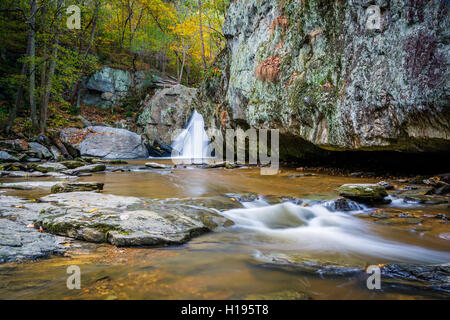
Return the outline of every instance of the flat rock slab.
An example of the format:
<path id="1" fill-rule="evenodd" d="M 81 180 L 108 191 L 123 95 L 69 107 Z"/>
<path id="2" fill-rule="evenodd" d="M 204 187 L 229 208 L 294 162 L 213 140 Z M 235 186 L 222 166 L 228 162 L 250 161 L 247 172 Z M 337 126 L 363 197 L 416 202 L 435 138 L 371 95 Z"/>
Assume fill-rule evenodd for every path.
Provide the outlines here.
<path id="1" fill-rule="evenodd" d="M 381 280 L 382 286 L 387 287 L 391 290 L 398 291 L 415 289 L 428 292 L 434 296 L 443 297 L 450 297 L 450 264 L 425 265 L 413 264 L 388 264 L 384 265 L 379 265 L 381 273 Z M 344 277 L 356 277 L 366 283 L 367 274 L 365 270 L 367 265 L 349 258 L 340 259 L 336 258 L 332 259 L 328 259 L 314 258 L 306 255 L 298 254 L 270 253 L 261 253 L 255 257 L 260 266 L 274 268 L 289 272 L 309 274 L 327 278 Z"/>
<path id="2" fill-rule="evenodd" d="M 0 151 L 0 160 L 4 162 L 15 162 L 19 160 L 14 156 L 10 155 L 9 153 L 4 151 Z"/>
<path id="3" fill-rule="evenodd" d="M 385 188 L 377 184 L 346 184 L 339 187 L 338 190 L 340 196 L 359 202 L 366 203 L 386 203 L 385 197 L 389 195 L 388 194 Z"/>
<path id="4" fill-rule="evenodd" d="M 34 151 L 42 160 L 42 158 L 49 159 L 53 157 L 52 153 L 44 146 L 38 143 L 34 142 L 29 142 L 28 144 L 31 150 Z"/>
<path id="5" fill-rule="evenodd" d="M 231 221 L 223 217 L 215 210 L 190 203 L 184 205 L 181 200 L 172 202 L 149 200 L 131 197 L 123 197 L 111 195 L 104 195 L 92 192 L 74 192 L 49 195 L 39 200 L 42 202 L 53 203 L 52 207 L 39 215 L 36 224 L 42 226 L 46 232 L 92 242 L 108 242 L 117 246 L 156 246 L 170 244 L 182 244 L 194 237 L 222 226 L 232 225 Z"/>
<path id="6" fill-rule="evenodd" d="M 51 191 L 53 193 L 79 192 L 95 191 L 99 191 L 103 190 L 104 184 L 105 183 L 87 182 L 76 182 L 70 183 L 62 183 L 52 186 Z"/>
<path id="7" fill-rule="evenodd" d="M 35 229 L 27 227 L 21 224 L 5 219 L 0 219 L 0 263 L 13 262 L 18 262 L 29 259 L 33 260 L 41 258 L 45 258 L 53 254 L 59 254 L 64 252 L 64 247 L 59 243 L 63 242 L 63 239 L 47 233 L 42 233 Z"/>
<path id="8" fill-rule="evenodd" d="M 36 170 L 43 173 L 52 172 L 56 172 L 60 171 L 67 170 L 67 167 L 60 163 L 56 163 L 46 162 L 48 163 L 39 164 L 35 165 L 34 168 Z"/>
<path id="9" fill-rule="evenodd" d="M 150 168 L 161 169 L 166 169 L 171 167 L 163 164 L 160 164 L 151 162 L 147 163 L 145 163 L 145 166 Z"/>
<path id="10" fill-rule="evenodd" d="M 60 244 L 66 239 L 47 233 L 42 233 L 38 230 L 30 226 L 34 220 L 38 218 L 40 212 L 48 208 L 50 204 L 30 202 L 16 197 L 0 195 L 0 263 L 23 261 L 27 259 L 32 259 L 45 258 L 53 254 L 59 254 L 65 251 L 66 248 Z"/>
<path id="11" fill-rule="evenodd" d="M 68 161 L 62 161 L 59 163 L 70 169 L 74 169 L 76 168 L 85 166 L 85 163 L 80 161 L 70 160 L 66 160 Z"/>
<path id="12" fill-rule="evenodd" d="M 73 175 L 78 175 L 82 173 L 91 173 L 104 171 L 106 168 L 105 164 L 91 164 L 93 165 L 88 165 L 69 170 L 63 171 L 64 174 Z"/>

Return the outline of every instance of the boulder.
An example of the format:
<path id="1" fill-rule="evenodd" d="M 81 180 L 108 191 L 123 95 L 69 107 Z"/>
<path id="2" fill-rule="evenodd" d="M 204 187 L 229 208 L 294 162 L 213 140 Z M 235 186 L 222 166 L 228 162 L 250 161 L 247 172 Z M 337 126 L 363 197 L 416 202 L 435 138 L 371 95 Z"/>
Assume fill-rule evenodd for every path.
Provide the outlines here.
<path id="1" fill-rule="evenodd" d="M 166 169 L 171 167 L 163 164 L 156 163 L 150 162 L 149 163 L 145 163 L 145 166 L 150 168 L 161 169 Z"/>
<path id="2" fill-rule="evenodd" d="M 52 193 L 79 192 L 95 191 L 99 191 L 103 190 L 104 183 L 81 182 L 80 182 L 76 182 L 72 183 L 67 183 L 57 184 L 52 187 L 51 190 Z"/>
<path id="3" fill-rule="evenodd" d="M 334 200 L 325 202 L 323 205 L 325 207 L 329 210 L 334 212 L 335 211 L 347 212 L 350 211 L 358 211 L 363 209 L 364 208 L 357 203 L 353 201 L 344 198 L 340 198 Z"/>
<path id="4" fill-rule="evenodd" d="M 52 203 L 53 207 L 41 213 L 36 221 L 36 225 L 42 226 L 45 231 L 55 234 L 92 242 L 108 242 L 117 246 L 139 246 L 143 245 L 157 246 L 169 244 L 179 244 L 187 242 L 191 238 L 220 227 L 233 223 L 213 210 L 199 206 L 185 205 L 179 202 L 174 203 L 129 197 L 99 194 L 94 192 L 74 192 L 69 193 L 52 194 L 39 200 L 45 203 Z"/>
<path id="5" fill-rule="evenodd" d="M 130 78 L 130 73 L 127 71 L 118 69 L 114 69 L 109 67 L 103 67 L 102 69 L 94 73 L 89 79 L 86 85 L 86 89 L 98 91 L 103 93 L 106 92 L 113 93 L 117 91 L 128 91 L 129 87 L 131 83 Z"/>
<path id="6" fill-rule="evenodd" d="M 0 148 L 6 149 L 11 151 L 20 152 L 28 150 L 29 147 L 27 142 L 25 140 L 21 139 L 16 139 L 14 140 L 0 140 Z"/>
<path id="7" fill-rule="evenodd" d="M 445 297 L 448 298 L 450 290 L 450 264 L 432 265 L 398 264 L 389 264 L 381 266 L 382 283 L 392 286 L 401 287 L 412 287 L 418 289 L 440 293 Z"/>
<path id="8" fill-rule="evenodd" d="M 189 88 L 182 85 L 176 85 L 170 88 L 165 88 L 158 92 L 153 96 L 148 96 L 143 103 L 143 112 L 138 116 L 137 124 L 141 129 L 148 140 L 149 144 L 156 148 L 166 149 L 176 137 L 176 129 L 182 129 L 186 125 L 194 110 L 198 105 L 197 90 L 193 88 Z"/>
<path id="9" fill-rule="evenodd" d="M 450 113 L 447 84 L 450 72 L 448 68 L 450 45 L 447 34 L 450 26 L 447 1 L 414 1 L 407 0 L 389 1 L 345 1 L 337 7 L 333 1 L 310 0 L 306 1 L 249 0 L 230 2 L 223 28 L 226 44 L 225 49 L 216 59 L 214 72 L 209 73 L 200 90 L 202 103 L 213 113 L 225 115 L 226 123 L 244 123 L 246 127 L 261 129 L 268 128 L 280 130 L 280 156 L 298 158 L 307 153 L 316 153 L 318 148 L 336 151 L 340 150 L 425 152 L 432 151 L 448 152 L 450 144 Z M 382 13 L 381 26 L 375 30 L 366 29 L 368 18 L 366 10 L 371 3 L 378 5 Z"/>
<path id="10" fill-rule="evenodd" d="M 346 184 L 338 187 L 339 195 L 341 196 L 358 202 L 367 203 L 382 203 L 386 202 L 385 197 L 388 195 L 385 189 L 381 186 L 377 184 Z"/>
<path id="11" fill-rule="evenodd" d="M 40 159 L 49 159 L 53 157 L 52 153 L 44 146 L 38 143 L 34 142 L 33 142 L 28 143 L 28 144 L 32 151 L 36 153 Z"/>
<path id="12" fill-rule="evenodd" d="M 48 204 L 42 203 L 31 202 L 15 197 L 0 195 L 1 220 L 0 227 L 0 263 L 15 262 L 21 262 L 27 259 L 33 260 L 48 257 L 53 254 L 60 254 L 64 252 L 67 247 L 60 244 L 66 240 L 51 234 L 39 232 L 39 230 L 33 227 L 33 220 L 38 218 L 40 212 L 50 206 Z"/>
<path id="13" fill-rule="evenodd" d="M 0 151 L 0 161 L 3 162 L 13 162 L 20 161 L 17 158 L 11 155 L 7 152 L 3 151 Z"/>
<path id="14" fill-rule="evenodd" d="M 56 161 L 60 161 L 64 159 L 64 157 L 58 148 L 54 146 L 51 146 L 50 148 L 50 152 L 51 152 L 53 157 Z"/>
<path id="15" fill-rule="evenodd" d="M 61 130 L 60 135 L 63 143 L 78 151 L 83 156 L 90 156 L 99 157 L 105 159 L 124 159 L 147 158 L 149 154 L 140 136 L 128 130 L 101 126 L 95 126 L 82 129 L 68 128 Z"/>

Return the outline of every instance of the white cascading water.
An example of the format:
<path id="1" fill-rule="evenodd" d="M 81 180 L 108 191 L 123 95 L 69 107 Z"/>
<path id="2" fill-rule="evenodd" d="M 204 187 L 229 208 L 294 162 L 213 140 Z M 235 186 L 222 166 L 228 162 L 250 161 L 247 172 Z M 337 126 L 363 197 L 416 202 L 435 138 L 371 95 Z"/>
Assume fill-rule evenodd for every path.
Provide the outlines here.
<path id="1" fill-rule="evenodd" d="M 173 148 L 172 157 L 177 157 L 189 160 L 193 163 L 202 163 L 203 160 L 210 157 L 209 150 L 209 138 L 204 128 L 204 120 L 201 114 L 199 114 L 195 109 L 186 127 L 178 137 L 174 141 L 171 146 Z"/>
<path id="2" fill-rule="evenodd" d="M 253 202 L 242 203 L 245 208 L 226 211 L 221 213 L 235 222 L 235 227 L 246 231 L 242 234 L 248 238 L 247 241 L 259 243 L 263 242 L 265 246 L 297 250 L 301 252 L 323 253 L 338 252 L 345 254 L 351 253 L 405 262 L 445 263 L 450 261 L 450 253 L 440 252 L 402 243 L 385 240 L 371 233 L 368 225 L 346 212 L 331 212 L 322 205 L 316 205 L 305 207 L 289 203 L 269 205 L 261 199 Z"/>

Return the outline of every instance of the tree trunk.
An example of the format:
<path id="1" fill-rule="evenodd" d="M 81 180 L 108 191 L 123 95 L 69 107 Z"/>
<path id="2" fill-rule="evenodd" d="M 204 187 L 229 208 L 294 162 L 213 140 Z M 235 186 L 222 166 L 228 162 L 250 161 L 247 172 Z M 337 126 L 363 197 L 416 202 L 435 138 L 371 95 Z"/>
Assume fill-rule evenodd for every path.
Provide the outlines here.
<path id="1" fill-rule="evenodd" d="M 53 77 L 55 72 L 58 53 L 59 39 L 60 35 L 60 31 L 56 30 L 55 34 L 50 63 L 48 73 L 46 79 L 44 98 L 43 103 L 41 107 L 40 118 L 40 129 L 41 135 L 44 135 L 46 130 L 46 125 L 48 109 L 49 101 L 52 88 Z M 58 9 L 62 8 L 63 0 L 58 0 Z M 59 15 L 58 13 L 54 20 L 58 20 Z"/>
<path id="2" fill-rule="evenodd" d="M 36 21 L 35 16 L 37 8 L 37 0 L 32 0 L 31 3 L 30 29 L 29 32 L 30 41 L 29 70 L 30 77 L 29 88 L 29 96 L 31 119 L 33 130 L 37 131 L 38 127 L 37 114 L 36 110 L 35 93 L 35 80 L 36 76 L 35 63 L 35 26 L 36 28 L 35 21 Z"/>
<path id="3" fill-rule="evenodd" d="M 100 1 L 96 1 L 95 4 L 93 24 L 89 42 L 88 46 L 84 54 L 83 61 L 84 61 L 82 66 L 80 69 L 83 74 L 84 70 L 84 69 L 86 65 L 87 58 L 94 41 L 96 33 L 98 17 L 99 9 L 100 5 Z M 81 80 L 78 80 L 75 84 L 72 91 L 71 98 L 71 103 L 72 109 L 76 108 L 76 110 L 79 110 L 79 100 L 80 94 Z"/>
<path id="4" fill-rule="evenodd" d="M 17 111 L 22 108 L 24 100 L 23 98 L 24 91 L 24 87 L 25 79 L 27 71 L 27 67 L 28 63 L 24 62 L 22 66 L 21 72 L 20 74 L 21 78 L 18 89 L 14 104 L 9 116 L 7 125 L 5 129 L 5 130 L 8 134 L 11 130 L 13 125 L 14 125 L 14 121 L 17 115 Z M 31 35 L 29 32 L 27 44 L 26 56 L 29 56 L 31 51 Z"/>
<path id="5" fill-rule="evenodd" d="M 202 16 L 202 5 L 201 0 L 198 0 L 199 18 L 199 29 L 201 41 L 201 49 L 203 64 L 204 68 L 206 69 L 207 67 L 205 53 L 204 41 L 203 37 L 203 33 Z"/>

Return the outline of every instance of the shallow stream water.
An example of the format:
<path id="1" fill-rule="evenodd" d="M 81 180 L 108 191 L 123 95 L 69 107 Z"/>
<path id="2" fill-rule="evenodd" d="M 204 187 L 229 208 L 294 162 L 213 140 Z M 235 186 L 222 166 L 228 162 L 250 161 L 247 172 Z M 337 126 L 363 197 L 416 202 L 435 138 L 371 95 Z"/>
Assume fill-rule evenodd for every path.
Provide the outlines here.
<path id="1" fill-rule="evenodd" d="M 117 195 L 164 199 L 169 198 L 214 197 L 229 193 L 240 194 L 251 192 L 262 196 L 256 201 L 243 203 L 244 207 L 222 213 L 235 222 L 234 226 L 218 230 L 193 239 L 185 245 L 159 248 L 118 248 L 105 244 L 76 243 L 64 256 L 55 256 L 45 260 L 0 265 L 0 299 L 228 299 L 259 298 L 265 295 L 285 296 L 299 291 L 314 299 L 409 299 L 434 297 L 424 292 L 385 290 L 368 290 L 364 280 L 359 277 L 343 277 L 333 278 L 309 275 L 268 266 L 258 258 L 265 253 L 300 254 L 315 259 L 362 265 L 404 262 L 429 264 L 450 262 L 450 225 L 433 219 L 424 219 L 422 225 L 382 225 L 367 216 L 374 208 L 347 213 L 331 212 L 314 201 L 336 199 L 338 195 L 335 189 L 345 183 L 372 183 L 378 180 L 323 175 L 288 177 L 299 172 L 285 169 L 280 175 L 262 176 L 258 168 L 224 169 L 180 168 L 171 170 L 151 170 L 100 173 L 76 180 L 105 182 L 104 193 Z M 418 217 L 442 213 L 450 216 L 449 205 L 406 205 L 399 200 L 378 208 L 390 208 Z M 66 286 L 67 267 L 71 265 L 79 265 L 82 273 L 82 290 L 68 290 Z M 300 206 L 291 203 L 270 205 L 266 201 L 271 196 L 295 197 L 304 201 Z M 48 194 L 48 189 L 37 189 L 29 191 L 12 191 L 7 194 L 33 199 Z M 146 161 L 129 161 L 138 168 Z M 2 182 L 25 181 L 17 179 L 3 179 Z M 53 179 L 42 178 L 31 181 L 50 181 Z"/>

